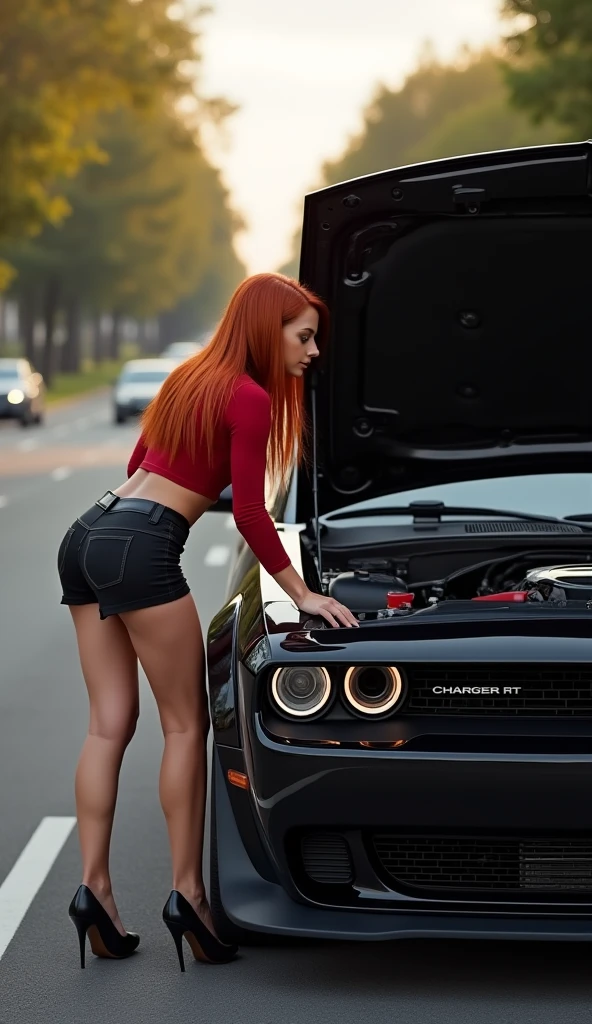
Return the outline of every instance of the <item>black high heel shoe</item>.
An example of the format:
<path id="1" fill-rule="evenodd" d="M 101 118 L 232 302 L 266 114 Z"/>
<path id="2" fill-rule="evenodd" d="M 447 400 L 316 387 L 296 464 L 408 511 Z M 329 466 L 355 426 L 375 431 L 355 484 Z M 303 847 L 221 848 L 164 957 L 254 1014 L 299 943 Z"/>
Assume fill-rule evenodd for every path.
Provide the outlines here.
<path id="1" fill-rule="evenodd" d="M 182 943 L 183 937 L 187 939 L 196 960 L 206 963 L 217 964 L 227 963 L 234 959 L 238 951 L 238 945 L 224 943 L 217 939 L 199 917 L 189 902 L 177 890 L 172 890 L 168 900 L 163 910 L 163 919 L 173 938 L 177 950 L 181 971 L 185 971 Z"/>
<path id="2" fill-rule="evenodd" d="M 85 941 L 87 932 L 93 954 L 99 957 L 122 959 L 132 955 L 141 940 L 138 934 L 129 932 L 122 936 L 105 910 L 88 887 L 81 884 L 69 907 L 69 915 L 75 926 L 79 937 L 81 968 L 85 968 Z"/>

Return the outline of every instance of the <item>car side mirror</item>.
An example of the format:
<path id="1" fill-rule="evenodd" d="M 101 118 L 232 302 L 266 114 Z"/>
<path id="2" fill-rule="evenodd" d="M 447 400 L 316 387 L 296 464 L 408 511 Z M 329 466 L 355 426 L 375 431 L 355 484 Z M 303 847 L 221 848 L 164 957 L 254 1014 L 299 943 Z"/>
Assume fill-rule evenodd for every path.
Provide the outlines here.
<path id="1" fill-rule="evenodd" d="M 232 488 L 230 484 L 222 492 L 217 502 L 210 506 L 209 511 L 231 513 L 232 511 Z"/>

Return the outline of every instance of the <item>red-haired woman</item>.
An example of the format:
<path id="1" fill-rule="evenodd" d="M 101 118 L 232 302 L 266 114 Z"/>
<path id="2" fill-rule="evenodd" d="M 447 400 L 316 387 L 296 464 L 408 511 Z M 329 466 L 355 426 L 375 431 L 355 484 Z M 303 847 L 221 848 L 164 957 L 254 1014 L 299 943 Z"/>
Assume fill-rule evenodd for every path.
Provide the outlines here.
<path id="1" fill-rule="evenodd" d="M 244 281 L 236 291 L 208 347 L 172 371 L 142 418 L 142 434 L 129 463 L 127 481 L 101 498 L 74 522 L 61 542 L 57 562 L 63 590 L 62 603 L 70 606 L 90 705 L 90 725 L 77 768 L 75 791 L 84 876 L 68 910 L 79 935 L 82 967 L 87 933 L 96 956 L 126 957 L 136 949 L 140 937 L 124 930 L 113 899 L 109 868 L 109 850 L 120 768 L 124 752 L 134 733 L 138 714 L 138 659 L 145 672 L 157 703 L 165 741 L 159 791 L 170 839 L 173 889 L 162 913 L 183 964 L 182 937 L 187 936 L 195 956 L 209 963 L 233 959 L 237 948 L 221 943 L 215 934 L 202 878 L 202 856 L 206 787 L 206 739 L 209 728 L 202 635 L 198 615 L 179 562 L 189 530 L 231 482 L 235 523 L 257 558 L 302 611 L 324 617 L 331 625 L 358 625 L 349 610 L 332 599 L 310 591 L 291 564 L 264 506 L 265 465 L 275 474 L 285 474 L 303 443 L 303 375 L 327 336 L 328 312 L 321 300 L 292 280 L 276 274 L 259 274 Z"/>

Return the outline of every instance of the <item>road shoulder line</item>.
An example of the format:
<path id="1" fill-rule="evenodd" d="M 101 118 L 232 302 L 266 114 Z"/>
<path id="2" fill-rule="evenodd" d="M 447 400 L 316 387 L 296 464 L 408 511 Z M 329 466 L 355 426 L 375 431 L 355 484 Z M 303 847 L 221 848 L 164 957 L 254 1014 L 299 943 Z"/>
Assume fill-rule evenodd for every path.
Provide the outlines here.
<path id="1" fill-rule="evenodd" d="M 44 817 L 0 887 L 0 960 L 4 954 L 25 916 L 32 902 L 47 876 L 76 823 L 76 817 Z"/>

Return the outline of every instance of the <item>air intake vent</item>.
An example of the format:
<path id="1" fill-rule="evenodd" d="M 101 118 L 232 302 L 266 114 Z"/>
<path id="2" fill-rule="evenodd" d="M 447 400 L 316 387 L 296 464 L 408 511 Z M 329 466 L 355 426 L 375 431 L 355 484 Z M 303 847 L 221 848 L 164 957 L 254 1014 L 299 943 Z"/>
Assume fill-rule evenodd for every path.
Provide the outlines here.
<path id="1" fill-rule="evenodd" d="M 575 837 L 544 839 L 511 837 L 427 836 L 376 834 L 373 838 L 374 848 L 384 871 L 399 885 L 428 890 L 529 890 L 539 892 L 592 892 L 592 839 Z"/>
<path id="2" fill-rule="evenodd" d="M 510 533 L 547 534 L 582 534 L 582 529 L 575 525 L 561 523 L 511 520 L 478 521 L 465 524 L 465 532 L 473 534 L 506 534 Z"/>
<path id="3" fill-rule="evenodd" d="M 303 866 L 306 873 L 311 880 L 320 884 L 331 884 L 340 885 L 352 883 L 353 878 L 352 862 L 349 848 L 344 838 L 337 833 L 319 834 L 303 836 L 301 849 Z"/>

